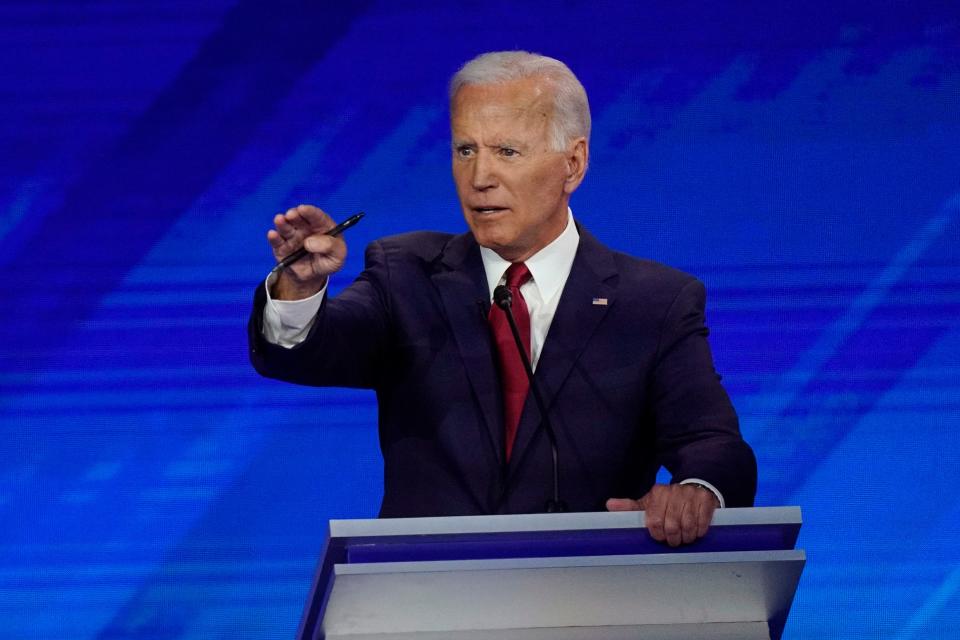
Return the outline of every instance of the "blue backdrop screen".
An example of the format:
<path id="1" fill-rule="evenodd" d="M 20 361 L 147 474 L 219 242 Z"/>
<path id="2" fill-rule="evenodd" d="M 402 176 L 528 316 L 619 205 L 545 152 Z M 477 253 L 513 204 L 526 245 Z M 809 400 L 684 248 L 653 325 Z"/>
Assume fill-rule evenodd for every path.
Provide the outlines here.
<path id="1" fill-rule="evenodd" d="M 362 208 L 369 217 L 349 235 L 351 254 L 336 290 L 360 271 L 363 245 L 379 236 L 417 229 L 464 230 L 451 180 L 445 85 L 460 63 L 485 50 L 523 48 L 562 58 L 579 75 L 590 95 L 594 119 L 590 172 L 571 203 L 576 216 L 599 238 L 619 250 L 673 264 L 705 280 L 714 354 L 760 464 L 759 505 L 800 504 L 805 518 L 800 544 L 810 554 L 786 638 L 960 638 L 960 500 L 960 326 L 960 9 L 950 2 L 538 2 L 348 2 L 102 2 L 7 2 L 0 5 L 0 285 L 6 308 L 0 341 L 0 634 L 10 638 L 289 638 L 294 632 L 329 518 L 373 517 L 379 505 L 382 473 L 370 392 L 297 387 L 258 378 L 246 360 L 245 324 L 253 289 L 273 263 L 264 237 L 273 214 L 299 202 L 317 203 L 340 219 Z"/>

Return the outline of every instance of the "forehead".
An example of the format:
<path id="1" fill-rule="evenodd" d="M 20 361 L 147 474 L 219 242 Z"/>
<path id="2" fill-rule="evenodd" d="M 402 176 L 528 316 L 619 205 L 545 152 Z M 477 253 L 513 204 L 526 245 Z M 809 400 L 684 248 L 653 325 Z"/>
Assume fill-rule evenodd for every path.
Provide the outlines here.
<path id="1" fill-rule="evenodd" d="M 488 85 L 468 85 L 458 91 L 451 103 L 451 126 L 455 133 L 470 135 L 473 129 L 506 129 L 518 131 L 527 130 L 533 133 L 540 133 L 545 129 L 552 114 L 552 90 L 541 78 L 528 78 L 520 80 Z"/>

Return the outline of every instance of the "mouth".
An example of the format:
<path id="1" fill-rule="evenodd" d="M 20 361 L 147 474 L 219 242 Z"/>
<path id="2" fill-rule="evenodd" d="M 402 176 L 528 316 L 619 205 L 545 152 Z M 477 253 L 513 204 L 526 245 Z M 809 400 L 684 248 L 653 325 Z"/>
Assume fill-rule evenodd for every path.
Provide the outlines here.
<path id="1" fill-rule="evenodd" d="M 497 213 L 508 209 L 505 207 L 487 206 L 489 207 L 472 207 L 472 210 L 476 213 L 482 215 L 488 215 Z"/>

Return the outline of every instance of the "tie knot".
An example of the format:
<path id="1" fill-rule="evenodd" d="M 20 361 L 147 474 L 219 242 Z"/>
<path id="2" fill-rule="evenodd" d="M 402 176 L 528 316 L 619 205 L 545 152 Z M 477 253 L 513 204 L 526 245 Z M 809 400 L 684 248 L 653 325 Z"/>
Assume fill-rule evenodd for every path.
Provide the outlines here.
<path id="1" fill-rule="evenodd" d="M 524 263 L 513 263 L 507 270 L 505 274 L 506 286 L 512 289 L 520 287 L 531 278 L 530 271 Z"/>

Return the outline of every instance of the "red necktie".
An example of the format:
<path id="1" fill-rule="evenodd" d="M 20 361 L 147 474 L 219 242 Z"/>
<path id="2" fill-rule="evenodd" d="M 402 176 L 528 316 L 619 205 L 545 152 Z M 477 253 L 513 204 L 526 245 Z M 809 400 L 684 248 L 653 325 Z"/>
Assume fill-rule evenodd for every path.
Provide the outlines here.
<path id="1" fill-rule="evenodd" d="M 489 322 L 498 353 L 499 359 L 504 410 L 506 460 L 509 461 L 520 418 L 529 388 L 529 381 L 515 343 L 505 312 L 498 306 L 492 304 L 488 317 Z M 515 263 L 508 268 L 505 275 L 506 283 L 512 294 L 512 310 L 528 359 L 531 353 L 530 342 L 531 331 L 529 311 L 524 298 L 519 289 L 521 285 L 530 279 L 531 275 L 524 263 Z"/>

